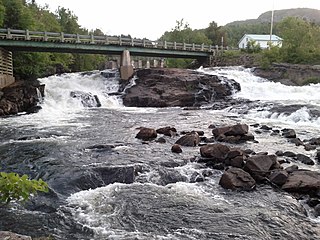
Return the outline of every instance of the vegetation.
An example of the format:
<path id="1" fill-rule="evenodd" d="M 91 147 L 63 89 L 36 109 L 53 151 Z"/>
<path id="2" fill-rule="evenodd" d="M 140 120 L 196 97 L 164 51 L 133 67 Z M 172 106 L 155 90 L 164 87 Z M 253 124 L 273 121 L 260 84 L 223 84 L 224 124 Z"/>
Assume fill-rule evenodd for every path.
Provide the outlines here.
<path id="1" fill-rule="evenodd" d="M 31 194 L 35 194 L 38 191 L 44 192 L 48 192 L 48 186 L 45 182 L 40 179 L 41 180 L 29 180 L 27 175 L 19 176 L 18 174 L 14 173 L 10 173 L 0 172 L 0 203 L 4 204 L 8 204 L 10 201 L 15 200 L 20 201 L 24 201 L 28 200 Z"/>
<path id="2" fill-rule="evenodd" d="M 73 14 L 71 10 L 60 7 L 53 13 L 49 11 L 48 6 L 43 7 L 38 5 L 35 0 L 28 1 L 26 0 L 0 0 L 0 24 L 2 28 L 23 29 L 42 31 L 60 32 L 86 34 L 94 33 L 95 35 L 103 34 L 101 30 L 98 29 L 89 31 L 88 29 L 82 28 L 78 23 L 78 18 Z M 47 75 L 58 73 L 62 71 L 84 71 L 96 69 L 100 69 L 106 60 L 106 56 L 100 55 L 88 55 L 73 54 L 51 53 L 34 53 L 14 52 L 13 56 L 14 66 L 14 74 L 16 78 L 20 78 L 25 80 L 32 79 Z"/>

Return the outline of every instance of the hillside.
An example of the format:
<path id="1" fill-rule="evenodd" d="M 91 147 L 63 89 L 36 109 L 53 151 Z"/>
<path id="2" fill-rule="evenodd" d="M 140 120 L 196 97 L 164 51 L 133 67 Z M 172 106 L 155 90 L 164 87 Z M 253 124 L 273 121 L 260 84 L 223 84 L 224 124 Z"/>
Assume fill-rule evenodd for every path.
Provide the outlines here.
<path id="1" fill-rule="evenodd" d="M 274 13 L 274 23 L 279 22 L 283 19 L 290 16 L 302 18 L 315 23 L 320 24 L 320 10 L 307 8 L 294 8 L 296 9 L 291 9 L 275 10 Z M 245 24 L 249 24 L 266 23 L 270 22 L 271 18 L 271 11 L 267 11 L 269 12 L 262 13 L 257 19 L 251 19 L 240 21 L 235 21 L 227 24 L 226 26 L 240 25 Z"/>

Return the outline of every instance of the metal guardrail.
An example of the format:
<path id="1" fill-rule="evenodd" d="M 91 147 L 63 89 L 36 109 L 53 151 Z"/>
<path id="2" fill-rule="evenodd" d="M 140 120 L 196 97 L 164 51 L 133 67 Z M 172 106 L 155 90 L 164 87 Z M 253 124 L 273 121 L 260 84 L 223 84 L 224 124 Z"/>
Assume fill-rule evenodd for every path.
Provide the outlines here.
<path id="1" fill-rule="evenodd" d="M 125 46 L 148 48 L 168 49 L 173 50 L 205 52 L 213 52 L 217 50 L 226 50 L 230 48 L 226 47 L 216 46 L 201 44 L 193 44 L 172 42 L 162 41 L 153 41 L 145 39 L 141 39 L 126 37 L 109 36 L 107 35 L 103 36 L 87 35 L 60 33 L 51 32 L 31 31 L 27 30 L 5 29 L 0 29 L 0 39 L 27 41 L 34 41 L 63 43 L 80 44 L 112 45 Z"/>

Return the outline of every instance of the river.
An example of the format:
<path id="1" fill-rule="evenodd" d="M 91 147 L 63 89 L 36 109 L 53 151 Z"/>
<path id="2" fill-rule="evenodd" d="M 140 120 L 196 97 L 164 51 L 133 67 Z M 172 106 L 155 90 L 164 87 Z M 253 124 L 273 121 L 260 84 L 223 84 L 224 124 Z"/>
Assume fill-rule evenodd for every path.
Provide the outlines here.
<path id="1" fill-rule="evenodd" d="M 254 76 L 249 69 L 238 67 L 222 68 L 201 68 L 197 71 L 235 79 L 241 86 L 241 91 L 234 94 L 233 98 L 250 99 L 251 103 L 245 103 L 219 110 L 213 110 L 206 106 L 199 110 L 185 110 L 181 108 L 126 108 L 117 94 L 119 77 L 116 71 L 107 71 L 108 79 L 98 71 L 87 73 L 74 73 L 40 79 L 46 86 L 40 112 L 33 114 L 24 114 L 0 119 L 0 153 L 2 170 L 28 174 L 33 178 L 41 178 L 48 182 L 51 191 L 47 194 L 39 194 L 23 205 L 13 203 L 9 206 L 0 208 L 0 230 L 8 230 L 36 237 L 51 236 L 55 239 L 155 239 L 159 240 L 190 239 L 320 239 L 320 218 L 315 218 L 303 200 L 298 200 L 289 194 L 266 185 L 260 185 L 253 192 L 234 192 L 221 188 L 218 183 L 223 172 L 208 168 L 193 160 L 200 155 L 198 147 L 184 147 L 181 154 L 171 153 L 171 147 L 177 139 L 164 136 L 166 143 L 143 142 L 135 137 L 139 127 L 157 128 L 171 126 L 180 131 L 202 130 L 208 137 L 212 136 L 210 125 L 222 126 L 239 123 L 251 125 L 249 131 L 254 134 L 256 142 L 241 143 L 240 148 L 273 154 L 278 150 L 302 153 L 314 159 L 315 151 L 305 151 L 302 145 L 298 147 L 279 135 L 260 130 L 255 124 L 266 125 L 275 130 L 293 128 L 301 140 L 319 136 L 320 110 L 320 84 L 300 87 L 287 86 Z M 75 90 L 89 92 L 99 97 L 102 106 L 98 108 L 85 108 L 78 99 L 70 97 L 70 92 Z M 311 166 L 293 162 L 303 168 L 319 170 L 318 164 Z M 200 182 L 194 181 L 195 176 L 203 175 L 204 181 Z"/>

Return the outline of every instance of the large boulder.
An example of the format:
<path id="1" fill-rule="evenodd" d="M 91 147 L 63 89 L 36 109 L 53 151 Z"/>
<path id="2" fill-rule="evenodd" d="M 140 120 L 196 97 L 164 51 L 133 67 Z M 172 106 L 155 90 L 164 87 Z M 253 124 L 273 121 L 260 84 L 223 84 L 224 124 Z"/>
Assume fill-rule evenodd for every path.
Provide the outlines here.
<path id="1" fill-rule="evenodd" d="M 178 144 L 182 146 L 186 146 L 193 147 L 198 146 L 199 142 L 200 142 L 200 138 L 198 133 L 196 132 L 192 132 L 190 133 L 185 135 L 180 138 L 176 141 L 176 144 Z"/>
<path id="2" fill-rule="evenodd" d="M 213 100 L 224 99 L 240 89 L 240 85 L 233 80 L 226 79 L 213 75 L 204 74 L 193 70 L 181 69 L 154 68 L 150 69 L 140 69 L 136 72 L 137 77 L 135 85 L 127 89 L 123 99 L 124 106 L 137 107 L 189 107 L 211 102 Z"/>
<path id="3" fill-rule="evenodd" d="M 101 103 L 97 95 L 93 95 L 93 94 L 89 92 L 77 91 L 71 91 L 70 94 L 71 97 L 74 98 L 78 99 L 82 104 L 85 107 L 101 107 Z"/>
<path id="4" fill-rule="evenodd" d="M 244 168 L 244 170 L 250 173 L 255 179 L 259 181 L 264 179 L 265 177 L 269 176 L 270 172 L 274 167 L 278 165 L 277 159 L 277 155 L 256 155 L 249 157 L 246 162 Z"/>
<path id="5" fill-rule="evenodd" d="M 220 185 L 224 188 L 234 190 L 244 190 L 248 191 L 254 189 L 256 184 L 255 180 L 252 178 L 250 174 L 239 168 L 229 168 L 228 170 L 224 172 L 219 182 L 219 186 Z"/>
<path id="6" fill-rule="evenodd" d="M 230 151 L 230 148 L 228 146 L 218 143 L 216 144 L 209 144 L 201 147 L 200 149 L 200 153 L 202 157 L 213 159 L 213 160 L 223 162 L 226 160 L 228 152 Z"/>
<path id="7" fill-rule="evenodd" d="M 320 173 L 315 171 L 303 170 L 298 170 L 293 172 L 289 175 L 289 176 L 286 182 L 282 187 L 282 189 L 291 192 L 303 193 L 307 193 L 309 194 L 318 192 L 320 189 Z"/>
<path id="8" fill-rule="evenodd" d="M 153 139 L 157 138 L 157 134 L 156 130 L 152 128 L 148 128 L 142 127 L 138 133 L 137 132 L 136 138 L 141 139 L 145 141 L 155 140 Z"/>

